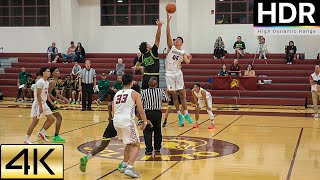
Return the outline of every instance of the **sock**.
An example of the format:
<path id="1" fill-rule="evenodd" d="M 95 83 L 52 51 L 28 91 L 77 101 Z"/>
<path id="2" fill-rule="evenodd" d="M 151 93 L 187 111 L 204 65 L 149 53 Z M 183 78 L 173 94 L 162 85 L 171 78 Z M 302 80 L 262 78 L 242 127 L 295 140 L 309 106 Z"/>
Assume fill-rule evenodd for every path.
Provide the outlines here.
<path id="1" fill-rule="evenodd" d="M 87 156 L 87 160 L 91 159 L 93 157 L 91 153 L 90 152 Z"/>
<path id="2" fill-rule="evenodd" d="M 134 166 L 128 165 L 127 167 L 132 169 L 133 167 Z"/>
<path id="3" fill-rule="evenodd" d="M 28 141 L 30 141 L 30 137 L 31 136 L 27 135 L 25 140 Z"/>
<path id="4" fill-rule="evenodd" d="M 122 167 L 128 167 L 128 162 L 122 162 Z"/>
<path id="5" fill-rule="evenodd" d="M 184 110 L 184 115 L 188 114 L 188 110 Z"/>
<path id="6" fill-rule="evenodd" d="M 212 120 L 214 119 L 214 113 L 213 115 L 212 111 L 207 110 L 208 116 L 209 114 L 209 119 Z"/>
<path id="7" fill-rule="evenodd" d="M 196 120 L 196 124 L 199 124 L 198 120 Z"/>
<path id="8" fill-rule="evenodd" d="M 40 132 L 45 135 L 45 129 L 44 128 L 42 129 L 41 130 Z"/>
<path id="9" fill-rule="evenodd" d="M 178 111 L 177 112 L 178 115 L 182 113 L 181 112 L 180 110 Z"/>
<path id="10" fill-rule="evenodd" d="M 167 119 L 165 117 L 164 122 L 167 122 Z"/>

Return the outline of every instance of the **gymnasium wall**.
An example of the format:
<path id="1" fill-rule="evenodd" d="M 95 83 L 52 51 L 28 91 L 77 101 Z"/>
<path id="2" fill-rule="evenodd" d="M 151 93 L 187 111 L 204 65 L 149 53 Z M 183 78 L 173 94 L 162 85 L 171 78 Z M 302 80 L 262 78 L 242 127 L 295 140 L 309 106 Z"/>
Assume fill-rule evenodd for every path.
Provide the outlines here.
<path id="1" fill-rule="evenodd" d="M 100 0 L 51 0 L 51 27 L 8 27 L 0 28 L 0 46 L 4 46 L 4 52 L 45 52 L 52 41 L 56 42 L 60 52 L 65 52 L 71 39 L 76 42 L 80 41 L 88 52 L 113 52 L 117 53 L 126 52 L 137 52 L 139 43 L 142 41 L 153 43 L 156 31 L 156 26 L 100 26 Z M 253 33 L 252 25 L 215 25 L 214 16 L 210 11 L 215 9 L 215 0 L 160 0 L 160 18 L 165 21 L 166 17 L 165 6 L 168 2 L 175 2 L 178 8 L 177 12 L 173 15 L 172 24 L 172 36 L 182 36 L 185 40 L 185 48 L 188 52 L 199 53 L 211 53 L 215 40 L 219 35 L 223 38 L 228 52 L 233 52 L 232 46 L 238 35 L 241 35 L 246 43 L 248 52 L 256 52 L 257 40 Z M 269 47 L 269 51 L 275 53 L 283 53 L 285 45 L 291 40 L 295 41 L 299 52 L 306 52 L 307 58 L 315 58 L 316 54 L 319 50 L 318 45 L 320 38 L 319 36 L 265 36 Z M 160 51 L 166 47 L 165 30 L 165 24 L 163 27 Z"/>

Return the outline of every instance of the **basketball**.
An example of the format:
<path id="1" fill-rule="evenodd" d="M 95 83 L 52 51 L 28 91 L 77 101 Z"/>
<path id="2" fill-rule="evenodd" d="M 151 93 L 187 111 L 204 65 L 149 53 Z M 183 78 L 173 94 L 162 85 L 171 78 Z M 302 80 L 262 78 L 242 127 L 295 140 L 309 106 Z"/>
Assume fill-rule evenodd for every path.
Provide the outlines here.
<path id="1" fill-rule="evenodd" d="M 173 3 L 168 3 L 166 6 L 166 11 L 171 14 L 175 13 L 176 9 L 176 5 Z"/>

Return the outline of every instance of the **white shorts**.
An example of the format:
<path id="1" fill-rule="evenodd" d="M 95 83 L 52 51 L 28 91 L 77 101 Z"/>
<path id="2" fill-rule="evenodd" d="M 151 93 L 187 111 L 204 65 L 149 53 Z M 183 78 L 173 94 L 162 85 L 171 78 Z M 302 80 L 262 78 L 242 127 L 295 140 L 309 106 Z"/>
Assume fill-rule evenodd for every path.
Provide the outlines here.
<path id="1" fill-rule="evenodd" d="M 199 98 L 198 101 L 199 107 L 200 109 L 204 107 L 205 107 L 205 101 L 201 98 Z M 208 104 L 209 108 L 212 109 L 212 97 L 210 97 L 206 99 Z"/>
<path id="2" fill-rule="evenodd" d="M 31 116 L 32 117 L 37 117 L 39 120 L 43 114 L 44 115 L 46 116 L 52 114 L 52 112 L 48 106 L 47 103 L 43 102 L 45 103 L 42 103 L 43 111 L 44 112 L 40 114 L 38 102 L 34 101 L 32 105 Z"/>
<path id="3" fill-rule="evenodd" d="M 166 72 L 166 81 L 167 89 L 170 91 L 175 91 L 184 89 L 184 83 L 183 74 L 181 70 L 180 70 L 176 72 Z"/>
<path id="4" fill-rule="evenodd" d="M 114 125 L 117 132 L 118 139 L 123 141 L 123 144 L 126 145 L 131 144 L 135 144 L 136 142 L 140 142 L 139 135 L 139 133 L 136 125 L 134 121 L 133 120 L 133 124 L 132 122 L 131 125 L 123 127 L 116 127 L 114 123 Z"/>

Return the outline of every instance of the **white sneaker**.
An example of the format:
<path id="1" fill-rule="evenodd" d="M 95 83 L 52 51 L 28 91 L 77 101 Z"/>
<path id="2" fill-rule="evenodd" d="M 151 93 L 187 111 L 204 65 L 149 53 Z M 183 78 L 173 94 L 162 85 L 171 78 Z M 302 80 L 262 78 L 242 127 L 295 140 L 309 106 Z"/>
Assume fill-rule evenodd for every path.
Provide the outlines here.
<path id="1" fill-rule="evenodd" d="M 318 118 L 318 114 L 316 114 L 315 113 L 314 118 Z"/>
<path id="2" fill-rule="evenodd" d="M 47 138 L 45 136 L 45 134 L 44 134 L 40 132 L 39 131 L 38 135 L 41 139 L 47 142 L 49 142 Z"/>
<path id="3" fill-rule="evenodd" d="M 28 140 L 26 140 L 25 139 L 24 144 L 34 144 Z"/>
<path id="4" fill-rule="evenodd" d="M 136 172 L 135 172 L 133 168 L 126 168 L 126 170 L 124 172 L 125 175 L 135 178 L 139 178 L 141 176 Z"/>
<path id="5" fill-rule="evenodd" d="M 217 59 L 216 55 L 215 57 L 214 55 L 214 59 Z"/>
<path id="6" fill-rule="evenodd" d="M 221 58 L 221 59 L 225 59 L 225 56 L 224 56 L 222 57 Z"/>

